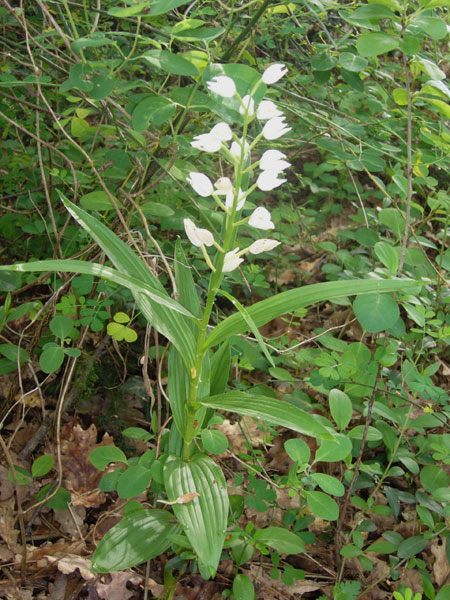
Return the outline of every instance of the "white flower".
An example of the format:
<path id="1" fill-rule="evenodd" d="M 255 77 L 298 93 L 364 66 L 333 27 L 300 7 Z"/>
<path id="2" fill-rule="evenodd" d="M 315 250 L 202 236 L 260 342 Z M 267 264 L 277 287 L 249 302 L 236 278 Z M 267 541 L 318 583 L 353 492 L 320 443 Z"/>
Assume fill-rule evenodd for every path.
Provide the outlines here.
<path id="1" fill-rule="evenodd" d="M 262 76 L 262 81 L 266 84 L 271 84 L 276 83 L 280 79 L 287 73 L 288 69 L 282 64 L 274 64 L 266 68 Z"/>
<path id="2" fill-rule="evenodd" d="M 264 230 L 274 229 L 275 227 L 271 219 L 271 214 L 266 208 L 262 207 L 258 207 L 251 215 L 249 219 L 248 224 L 253 227 Z"/>
<path id="3" fill-rule="evenodd" d="M 248 249 L 250 253 L 255 255 L 260 253 L 269 251 L 280 245 L 281 242 L 272 239 L 264 238 L 256 241 L 252 243 Z"/>
<path id="4" fill-rule="evenodd" d="M 213 127 L 209 134 L 222 141 L 223 142 L 228 141 L 232 139 L 232 133 L 231 129 L 226 122 L 220 122 Z"/>
<path id="5" fill-rule="evenodd" d="M 222 272 L 230 272 L 237 268 L 243 261 L 244 259 L 236 256 L 240 248 L 236 248 L 231 251 L 226 253 L 222 270 Z"/>
<path id="6" fill-rule="evenodd" d="M 193 147 L 206 152 L 217 152 L 220 148 L 222 144 L 221 140 L 214 136 L 209 133 L 201 134 L 194 137 L 194 141 L 190 143 Z"/>
<path id="7" fill-rule="evenodd" d="M 246 199 L 245 192 L 242 191 L 242 189 L 239 189 L 238 198 L 236 207 L 236 211 L 240 211 L 244 205 Z M 234 189 L 232 189 L 227 193 L 225 206 L 230 209 L 232 208 L 234 199 Z"/>
<path id="8" fill-rule="evenodd" d="M 184 225 L 187 236 L 191 243 L 195 246 L 199 247 L 203 245 L 208 246 L 212 246 L 214 242 L 214 239 L 212 234 L 209 230 L 205 229 L 198 228 L 191 219 L 187 218 L 184 221 Z"/>
<path id="9" fill-rule="evenodd" d="M 256 115 L 259 120 L 265 120 L 270 119 L 276 117 L 282 117 L 283 113 L 279 110 L 273 102 L 269 100 L 263 100 L 258 106 Z"/>
<path id="10" fill-rule="evenodd" d="M 268 140 L 272 140 L 277 139 L 282 136 L 286 133 L 291 130 L 284 121 L 284 117 L 274 117 L 267 121 L 263 129 L 263 134 L 264 138 Z"/>
<path id="11" fill-rule="evenodd" d="M 233 142 L 230 147 L 230 152 L 231 154 L 235 160 L 240 160 L 241 156 L 242 148 L 242 138 L 237 142 Z M 244 147 L 245 157 L 246 157 L 248 153 L 249 149 L 249 143 L 245 141 L 245 149 Z"/>
<path id="12" fill-rule="evenodd" d="M 259 167 L 262 170 L 273 170 L 273 164 L 282 161 L 282 159 L 286 158 L 286 155 L 280 151 L 275 149 L 270 149 L 265 151 L 261 157 Z M 281 168 L 277 170 L 282 170 Z"/>
<path id="13" fill-rule="evenodd" d="M 212 80 L 207 82 L 207 86 L 210 91 L 218 95 L 226 98 L 230 98 L 234 96 L 236 92 L 236 87 L 234 81 L 230 77 L 226 76 L 215 76 Z"/>
<path id="14" fill-rule="evenodd" d="M 233 190 L 233 186 L 231 180 L 227 177 L 220 177 L 214 184 L 215 188 L 216 186 L 215 194 L 220 195 L 226 195 L 231 191 Z"/>
<path id="15" fill-rule="evenodd" d="M 245 95 L 242 100 L 243 104 L 240 106 L 239 111 L 240 114 L 243 115 L 247 112 L 247 114 L 250 118 L 254 113 L 254 109 L 255 105 L 254 100 L 250 95 Z"/>
<path id="16" fill-rule="evenodd" d="M 278 187 L 288 180 L 284 179 L 278 179 L 278 175 L 280 174 L 280 171 L 265 170 L 261 172 L 257 180 L 257 184 L 258 188 L 262 191 L 269 191 Z"/>
<path id="17" fill-rule="evenodd" d="M 214 191 L 213 186 L 211 182 L 207 176 L 202 173 L 194 172 L 190 172 L 187 180 L 194 190 L 198 194 L 203 197 L 207 197 L 211 195 Z"/>

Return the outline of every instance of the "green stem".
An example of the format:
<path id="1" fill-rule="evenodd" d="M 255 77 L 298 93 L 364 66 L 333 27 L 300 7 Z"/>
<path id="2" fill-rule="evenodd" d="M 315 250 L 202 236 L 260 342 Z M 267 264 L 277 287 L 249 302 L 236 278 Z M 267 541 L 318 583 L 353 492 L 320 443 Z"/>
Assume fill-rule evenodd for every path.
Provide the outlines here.
<path id="1" fill-rule="evenodd" d="M 226 253 L 232 248 L 236 235 L 236 230 L 234 222 L 239 195 L 239 190 L 241 186 L 246 158 L 245 157 L 245 150 L 248 126 L 250 118 L 245 112 L 244 119 L 240 160 L 235 162 L 235 185 L 233 203 L 231 210 L 225 213 L 225 229 L 223 251 L 216 254 L 215 271 L 211 274 L 206 303 L 198 333 L 195 363 L 191 370 L 191 376 L 187 406 L 187 416 L 184 434 L 184 441 L 183 456 L 184 460 L 189 460 L 192 442 L 198 427 L 195 416 L 199 407 L 197 400 L 203 362 L 206 352 L 205 344 L 208 326 L 215 299 L 223 278 L 223 266 Z"/>

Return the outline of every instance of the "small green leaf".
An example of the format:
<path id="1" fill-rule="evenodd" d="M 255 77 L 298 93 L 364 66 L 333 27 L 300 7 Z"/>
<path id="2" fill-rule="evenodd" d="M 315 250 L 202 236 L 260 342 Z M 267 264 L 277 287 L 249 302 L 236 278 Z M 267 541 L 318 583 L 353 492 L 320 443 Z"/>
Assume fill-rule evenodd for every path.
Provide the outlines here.
<path id="1" fill-rule="evenodd" d="M 392 296 L 385 294 L 366 294 L 357 296 L 353 304 L 353 308 L 355 315 L 362 326 L 368 331 L 372 333 L 377 333 L 385 330 L 393 326 L 400 316 L 400 312 L 397 303 Z"/>
<path id="2" fill-rule="evenodd" d="M 316 452 L 314 462 L 337 462 L 346 458 L 352 452 L 352 443 L 350 439 L 343 435 L 337 435 L 334 440 L 322 440 L 321 444 Z"/>
<path id="3" fill-rule="evenodd" d="M 42 455 L 33 462 L 31 470 L 33 477 L 40 477 L 47 474 L 52 469 L 54 464 L 54 460 L 53 456 L 49 455 Z"/>
<path id="4" fill-rule="evenodd" d="M 396 248 L 386 242 L 381 241 L 376 243 L 374 247 L 375 254 L 382 263 L 388 268 L 392 275 L 394 275 L 397 273 L 399 262 L 399 253 Z"/>
<path id="5" fill-rule="evenodd" d="M 129 498 L 136 497 L 147 489 L 150 483 L 151 473 L 149 469 L 141 465 L 135 465 L 128 468 L 120 477 L 117 484 L 117 492 L 120 498 Z"/>
<path id="6" fill-rule="evenodd" d="M 235 576 L 232 589 L 235 600 L 253 600 L 255 596 L 255 592 L 253 584 L 250 578 L 246 575 L 242 574 L 239 574 Z"/>
<path id="7" fill-rule="evenodd" d="M 346 393 L 337 389 L 332 389 L 329 394 L 329 402 L 331 414 L 339 429 L 344 429 L 349 423 L 352 417 L 352 404 L 350 399 Z"/>
<path id="8" fill-rule="evenodd" d="M 14 465 L 14 472 L 16 481 L 18 485 L 27 485 L 31 483 L 32 479 L 32 473 L 22 467 L 18 466 L 19 465 Z M 8 480 L 12 483 L 14 483 L 14 479 L 11 470 L 8 474 Z"/>
<path id="9" fill-rule="evenodd" d="M 130 317 L 126 314 L 122 312 L 119 312 L 114 315 L 113 319 L 118 323 L 124 324 L 129 322 L 130 321 Z"/>
<path id="10" fill-rule="evenodd" d="M 161 203 L 149 201 L 142 204 L 141 209 L 144 214 L 153 217 L 168 217 L 174 215 L 175 211 L 171 207 Z"/>
<path id="11" fill-rule="evenodd" d="M 176 75 L 196 77 L 199 73 L 196 67 L 190 62 L 179 55 L 166 50 L 155 50 L 148 50 L 142 57 L 145 61 L 153 66 L 162 70 Z"/>
<path id="12" fill-rule="evenodd" d="M 339 61 L 342 67 L 348 71 L 353 72 L 360 72 L 368 65 L 368 61 L 364 58 L 355 54 L 347 52 L 342 52 L 339 57 Z"/>
<path id="13" fill-rule="evenodd" d="M 392 37 L 384 33 L 378 32 L 363 33 L 357 41 L 357 50 L 362 57 L 371 57 L 386 53 L 398 48 L 399 44 L 399 40 Z"/>
<path id="14" fill-rule="evenodd" d="M 313 473 L 311 476 L 312 478 L 325 493 L 339 497 L 343 496 L 345 492 L 345 489 L 342 483 L 336 478 L 326 474 L 320 473 Z"/>
<path id="15" fill-rule="evenodd" d="M 306 491 L 306 497 L 307 505 L 313 514 L 318 517 L 325 520 L 334 521 L 338 519 L 339 513 L 339 508 L 336 502 L 329 496 L 323 492 L 315 491 Z"/>
<path id="16" fill-rule="evenodd" d="M 379 554 L 393 554 L 397 549 L 397 545 L 390 542 L 384 541 L 375 542 L 365 549 L 365 552 L 373 552 Z"/>
<path id="17" fill-rule="evenodd" d="M 400 106 L 404 106 L 408 105 L 408 97 L 407 90 L 404 88 L 395 88 L 393 92 L 393 97 L 396 104 Z"/>
<path id="18" fill-rule="evenodd" d="M 26 350 L 14 344 L 4 343 L 6 344 L 0 344 L 0 354 L 1 354 L 14 363 L 17 364 L 17 362 L 22 363 L 31 360 L 30 356 Z"/>
<path id="19" fill-rule="evenodd" d="M 227 449 L 229 444 L 226 436 L 221 432 L 215 429 L 204 429 L 201 433 L 202 442 L 204 446 L 207 451 L 213 454 L 220 454 L 225 453 Z"/>
<path id="20" fill-rule="evenodd" d="M 255 540 L 273 548 L 281 553 L 288 554 L 297 554 L 306 551 L 305 544 L 303 540 L 299 536 L 285 528 L 279 527 L 266 527 L 268 528 L 258 530 L 254 536 Z"/>
<path id="21" fill-rule="evenodd" d="M 401 542 L 398 548 L 397 552 L 398 558 L 408 558 L 414 556 L 422 551 L 427 545 L 429 541 L 422 536 L 418 535 L 406 539 Z"/>
<path id="22" fill-rule="evenodd" d="M 273 367 L 269 368 L 269 374 L 274 378 L 281 381 L 294 381 L 294 379 L 291 373 L 286 369 L 278 367 Z"/>
<path id="23" fill-rule="evenodd" d="M 74 325 L 73 321 L 69 318 L 63 315 L 59 315 L 52 318 L 49 325 L 50 329 L 55 336 L 59 339 L 63 339 L 67 337 L 70 333 Z"/>
<path id="24" fill-rule="evenodd" d="M 97 190 L 84 195 L 81 197 L 80 202 L 81 206 L 86 210 L 97 211 L 101 211 L 113 209 L 113 204 L 110 198 L 106 192 L 102 190 Z M 123 205 L 114 197 L 116 203 L 120 208 Z"/>
<path id="25" fill-rule="evenodd" d="M 176 523 L 172 514 L 168 511 L 156 509 L 142 510 L 134 512 L 123 519 L 108 532 L 100 542 L 93 555 L 92 566 L 93 572 L 106 573 L 122 570 L 136 566 L 161 554 L 172 544 L 169 536 L 179 534 L 181 528 Z"/>
<path id="26" fill-rule="evenodd" d="M 446 22 L 442 19 L 438 17 L 432 16 L 428 16 L 421 14 L 422 15 L 417 15 L 412 19 L 412 23 L 422 30 L 425 34 L 433 39 L 442 39 L 446 37 L 448 32 Z"/>
<path id="27" fill-rule="evenodd" d="M 64 360 L 64 353 L 63 349 L 55 344 L 48 344 L 44 349 L 40 357 L 39 361 L 42 371 L 49 374 L 57 370 L 62 364 Z"/>
<path id="28" fill-rule="evenodd" d="M 301 439 L 297 438 L 288 439 L 284 444 L 285 449 L 289 457 L 295 462 L 301 464 L 308 463 L 310 458 L 311 452 L 309 447 L 305 441 Z"/>
<path id="29" fill-rule="evenodd" d="M 136 427 L 129 427 L 122 432 L 124 436 L 131 438 L 131 439 L 147 441 L 152 438 L 152 436 L 149 432 L 142 428 Z"/>
<path id="30" fill-rule="evenodd" d="M 101 446 L 91 451 L 89 459 L 93 466 L 100 470 L 104 470 L 111 463 L 117 462 L 121 462 L 127 464 L 127 459 L 125 455 L 122 450 L 115 446 Z"/>
<path id="31" fill-rule="evenodd" d="M 172 118 L 176 111 L 176 105 L 170 100 L 161 96 L 152 96 L 144 99 L 134 108 L 132 115 L 132 125 L 134 130 L 138 132 L 145 131 L 149 126 L 149 122 L 152 121 L 154 125 L 160 125 Z"/>
<path id="32" fill-rule="evenodd" d="M 347 434 L 350 439 L 362 440 L 364 433 L 365 429 L 365 425 L 359 425 L 350 430 Z M 382 434 L 375 427 L 369 426 L 367 430 L 366 441 L 377 441 L 382 439 Z"/>
<path id="33" fill-rule="evenodd" d="M 420 473 L 420 481 L 425 490 L 432 493 L 435 490 L 442 487 L 448 487 L 450 484 L 450 478 L 448 474 L 440 467 L 433 465 L 428 465 L 423 467 Z"/>

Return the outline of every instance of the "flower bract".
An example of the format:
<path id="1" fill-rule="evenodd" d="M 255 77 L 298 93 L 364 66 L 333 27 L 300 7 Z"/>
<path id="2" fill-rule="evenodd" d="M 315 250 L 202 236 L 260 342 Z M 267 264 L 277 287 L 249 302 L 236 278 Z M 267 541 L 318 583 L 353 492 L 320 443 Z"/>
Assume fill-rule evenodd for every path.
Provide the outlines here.
<path id="1" fill-rule="evenodd" d="M 234 81 L 230 77 L 226 76 L 215 76 L 213 79 L 207 82 L 207 86 L 210 91 L 218 95 L 226 98 L 230 98 L 234 96 L 236 92 L 236 87 Z"/>
<path id="2" fill-rule="evenodd" d="M 251 215 L 248 222 L 249 225 L 258 229 L 265 230 L 274 229 L 275 226 L 271 219 L 271 214 L 266 208 L 262 207 L 258 207 Z"/>
<path id="3" fill-rule="evenodd" d="M 230 272 L 234 270 L 242 263 L 244 259 L 236 256 L 240 248 L 236 248 L 231 251 L 226 253 L 222 270 L 222 272 Z"/>
<path id="4" fill-rule="evenodd" d="M 272 140 L 277 139 L 282 136 L 286 133 L 291 130 L 284 121 L 284 117 L 274 117 L 267 121 L 263 129 L 263 134 L 264 138 L 268 140 Z"/>
<path id="5" fill-rule="evenodd" d="M 211 195 L 214 191 L 213 186 L 211 182 L 207 176 L 202 173 L 194 172 L 190 172 L 187 180 L 194 190 L 198 194 L 203 197 L 207 197 Z"/>
<path id="6" fill-rule="evenodd" d="M 269 251 L 280 245 L 281 242 L 272 239 L 264 238 L 256 241 L 252 243 L 248 249 L 249 252 L 254 255 Z"/>
<path id="7" fill-rule="evenodd" d="M 265 191 L 269 191 L 278 187 L 288 180 L 284 179 L 278 179 L 278 175 L 282 172 L 278 171 L 266 170 L 261 172 L 257 180 L 257 185 L 260 190 Z"/>
<path id="8" fill-rule="evenodd" d="M 191 219 L 187 218 L 184 221 L 184 225 L 187 237 L 194 246 L 199 247 L 203 245 L 206 246 L 212 246 L 214 243 L 214 239 L 212 233 L 206 229 L 198 228 Z"/>
<path id="9" fill-rule="evenodd" d="M 286 74 L 288 70 L 284 64 L 274 64 L 266 68 L 262 76 L 262 81 L 266 84 L 271 84 L 275 83 L 280 79 Z"/>
<path id="10" fill-rule="evenodd" d="M 268 100 L 263 100 L 258 106 L 256 114 L 257 118 L 261 120 L 267 120 L 276 117 L 282 117 L 283 114 L 272 101 Z"/>

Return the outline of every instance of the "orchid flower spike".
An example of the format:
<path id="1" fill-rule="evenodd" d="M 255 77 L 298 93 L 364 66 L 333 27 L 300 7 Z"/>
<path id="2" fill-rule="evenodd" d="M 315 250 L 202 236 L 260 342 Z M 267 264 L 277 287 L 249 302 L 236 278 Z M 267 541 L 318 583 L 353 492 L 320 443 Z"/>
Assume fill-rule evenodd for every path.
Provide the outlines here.
<path id="1" fill-rule="evenodd" d="M 214 243 L 214 239 L 212 233 L 206 229 L 198 228 L 191 219 L 187 218 L 184 221 L 184 225 L 187 237 L 193 245 L 197 247 L 206 246 L 212 246 Z"/>
<path id="2" fill-rule="evenodd" d="M 216 187 L 215 194 L 218 195 L 226 195 L 233 191 L 233 186 L 231 180 L 227 177 L 221 177 L 214 183 L 215 189 Z"/>
<path id="3" fill-rule="evenodd" d="M 271 84 L 275 83 L 280 79 L 286 74 L 288 70 L 284 64 L 274 64 L 266 68 L 262 76 L 262 81 L 266 84 Z"/>
<path id="4" fill-rule="evenodd" d="M 274 229 L 275 226 L 271 219 L 271 214 L 266 208 L 262 207 L 257 207 L 254 211 L 250 216 L 248 223 L 249 225 L 258 229 L 265 230 Z"/>
<path id="5" fill-rule="evenodd" d="M 234 96 L 236 92 L 236 87 L 234 81 L 230 77 L 226 76 L 215 76 L 213 79 L 207 82 L 207 86 L 210 91 L 218 95 L 226 98 L 230 98 Z"/>
<path id="6" fill-rule="evenodd" d="M 213 186 L 211 182 L 207 176 L 202 173 L 194 172 L 190 172 L 187 181 L 192 187 L 196 193 L 203 197 L 207 197 L 211 195 L 214 191 Z"/>

